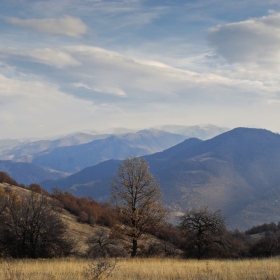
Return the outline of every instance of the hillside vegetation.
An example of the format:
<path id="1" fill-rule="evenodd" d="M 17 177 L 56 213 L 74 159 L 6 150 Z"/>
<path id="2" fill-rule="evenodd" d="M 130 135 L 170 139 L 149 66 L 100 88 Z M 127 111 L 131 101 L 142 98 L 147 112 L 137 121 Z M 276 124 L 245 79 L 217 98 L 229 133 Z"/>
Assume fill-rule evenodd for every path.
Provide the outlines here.
<path id="1" fill-rule="evenodd" d="M 69 193 L 54 189 L 53 193 L 49 194 L 36 184 L 26 186 L 20 185 L 7 174 L 0 171 L 0 217 L 2 226 L 0 230 L 0 250 L 3 257 L 11 256 L 16 258 L 29 257 L 33 258 L 46 257 L 80 256 L 94 258 L 107 256 L 116 257 L 129 257 L 131 250 L 131 240 L 123 235 L 117 228 L 129 227 L 129 223 L 124 223 L 119 213 L 122 209 L 115 210 L 109 203 L 101 205 L 97 202 L 89 198 L 78 198 Z M 136 255 L 138 257 L 196 258 L 201 259 L 213 258 L 226 259 L 265 257 L 276 256 L 280 254 L 280 226 L 273 223 L 256 226 L 244 232 L 227 230 L 224 215 L 220 212 L 211 212 L 207 207 L 199 210 L 186 212 L 179 222 L 179 227 L 164 222 L 149 228 L 139 239 L 139 249 Z M 42 228 L 38 236 L 41 245 L 32 251 L 33 238 L 37 233 L 36 228 Z M 49 252 L 43 248 L 54 248 Z M 47 236 L 48 244 L 44 241 Z"/>

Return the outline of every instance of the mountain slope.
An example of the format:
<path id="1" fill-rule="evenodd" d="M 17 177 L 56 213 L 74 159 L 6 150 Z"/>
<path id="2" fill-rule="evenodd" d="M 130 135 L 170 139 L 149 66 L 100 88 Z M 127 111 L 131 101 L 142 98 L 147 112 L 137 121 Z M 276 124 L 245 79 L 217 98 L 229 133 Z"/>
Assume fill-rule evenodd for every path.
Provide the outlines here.
<path id="1" fill-rule="evenodd" d="M 37 165 L 48 168 L 72 173 L 80 170 L 86 167 L 91 166 L 103 161 L 111 159 L 123 159 L 128 156 L 132 155 L 139 156 L 163 150 L 168 147 L 172 146 L 184 140 L 184 136 L 156 130 L 145 130 L 135 133 L 131 133 L 123 135 L 116 135 L 105 139 L 93 141 L 86 144 L 68 147 L 57 148 L 42 154 L 35 156 L 32 162 Z"/>
<path id="2" fill-rule="evenodd" d="M 29 163 L 22 162 L 4 161 L 0 160 L 0 171 L 3 171 L 7 173 L 19 183 L 22 183 L 27 185 L 33 183 L 38 183 L 45 180 L 58 179 L 66 176 L 67 174 L 61 172 L 51 171 L 37 166 Z"/>
<path id="3" fill-rule="evenodd" d="M 112 135 L 92 135 L 84 133 L 77 133 L 77 134 L 66 136 L 59 139 L 53 140 L 42 140 L 27 142 L 21 142 L 18 140 L 8 140 L 4 141 L 3 139 L 0 143 L 3 143 L 3 146 L 0 146 L 0 158 L 4 160 L 8 159 L 16 161 L 28 162 L 32 162 L 34 155 L 44 151 L 60 147 L 78 145 L 90 142 L 94 140 L 103 139 L 110 137 Z"/>
<path id="4" fill-rule="evenodd" d="M 198 138 L 204 140 L 212 138 L 231 129 L 224 127 L 219 127 L 214 125 L 208 124 L 205 125 L 184 126 L 182 125 L 169 125 L 157 126 L 157 128 L 171 133 L 175 133 L 186 136 L 188 138 Z"/>
<path id="5" fill-rule="evenodd" d="M 119 165 L 122 161 L 120 160 L 109 160 L 100 163 L 94 166 L 89 167 L 82 170 L 68 177 L 57 180 L 47 180 L 40 183 L 44 188 L 50 191 L 55 185 L 63 190 L 69 190 L 78 196 L 88 195 L 93 197 L 97 200 L 105 200 L 109 198 L 110 192 L 108 187 L 110 182 L 114 176 L 117 170 Z M 164 151 L 153 154 L 145 157 L 148 161 L 150 166 L 150 171 L 152 172 L 161 168 L 164 166 L 168 165 L 168 161 L 166 159 L 175 155 L 182 150 L 190 148 L 190 147 L 202 142 L 201 140 L 193 138 L 194 139 L 188 139 L 179 144 Z"/>
<path id="6" fill-rule="evenodd" d="M 278 196 L 278 189 L 280 185 L 280 136 L 269 131 L 260 129 L 237 128 L 205 141 L 201 141 L 197 139 L 189 139 L 180 144 L 165 151 L 150 155 L 145 157 L 149 163 L 151 171 L 155 178 L 159 180 L 162 188 L 164 202 L 175 212 L 207 205 L 214 210 L 221 209 L 226 215 L 231 228 L 239 227 L 241 229 L 248 228 L 259 223 L 271 222 L 275 217 L 280 216 L 280 205 L 275 203 L 273 214 L 270 210 L 272 201 L 265 197 L 269 197 L 270 191 L 275 193 L 275 200 L 280 200 Z M 81 173 L 74 174 L 75 184 L 68 178 L 67 184 L 62 184 L 64 189 L 69 189 L 78 195 L 90 195 L 93 188 L 94 199 L 108 198 L 109 192 L 108 185 L 116 170 L 120 161 L 106 162 L 87 169 L 88 177 L 81 182 Z M 263 205 L 262 210 L 258 209 L 257 205 Z M 52 181 L 51 186 L 57 183 Z"/>
<path id="7" fill-rule="evenodd" d="M 164 200 L 175 210 L 181 211 L 185 209 L 193 208 L 202 205 L 207 205 L 214 210 L 221 209 L 226 215 L 232 227 L 247 227 L 257 223 L 252 220 L 248 220 L 246 225 L 240 222 L 238 213 L 252 203 L 258 200 L 262 200 L 262 196 L 268 191 L 279 186 L 280 186 L 280 176 L 279 172 L 280 164 L 280 136 L 265 130 L 238 128 L 201 143 L 190 149 L 185 150 L 174 157 L 169 159 L 170 165 L 155 172 L 155 176 L 160 179 L 164 195 Z M 266 214 L 268 221 L 261 222 L 270 222 L 269 210 Z M 280 207 L 278 211 L 280 216 Z"/>

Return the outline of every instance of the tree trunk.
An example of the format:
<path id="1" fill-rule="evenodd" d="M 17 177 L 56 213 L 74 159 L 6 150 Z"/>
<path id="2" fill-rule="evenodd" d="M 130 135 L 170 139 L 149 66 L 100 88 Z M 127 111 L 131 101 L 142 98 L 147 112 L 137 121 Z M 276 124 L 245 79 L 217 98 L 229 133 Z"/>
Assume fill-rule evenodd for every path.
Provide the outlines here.
<path id="1" fill-rule="evenodd" d="M 135 257 L 136 256 L 137 248 L 137 239 L 133 239 L 133 245 L 131 255 L 131 257 Z"/>

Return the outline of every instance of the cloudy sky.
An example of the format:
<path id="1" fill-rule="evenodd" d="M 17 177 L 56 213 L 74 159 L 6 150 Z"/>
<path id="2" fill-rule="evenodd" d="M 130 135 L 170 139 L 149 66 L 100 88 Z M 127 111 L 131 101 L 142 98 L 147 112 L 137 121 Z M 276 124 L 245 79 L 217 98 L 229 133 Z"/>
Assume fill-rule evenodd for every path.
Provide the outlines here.
<path id="1" fill-rule="evenodd" d="M 240 126 L 261 127 L 280 133 L 280 0 L 274 0 L 159 0 L 0 0 L 0 138 L 42 137 L 92 129 L 101 130 L 113 127 L 143 128 L 166 124 L 194 125 L 199 124 L 213 124 L 232 128 Z"/>

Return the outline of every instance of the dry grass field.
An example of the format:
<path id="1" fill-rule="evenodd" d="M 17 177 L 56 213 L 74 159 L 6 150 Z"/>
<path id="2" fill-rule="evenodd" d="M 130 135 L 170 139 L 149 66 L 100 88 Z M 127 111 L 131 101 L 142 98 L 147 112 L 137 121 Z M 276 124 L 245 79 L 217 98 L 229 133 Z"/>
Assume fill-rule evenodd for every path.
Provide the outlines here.
<path id="1" fill-rule="evenodd" d="M 208 280 L 219 280 L 221 279 L 234 280 L 248 279 L 246 280 L 280 279 L 280 260 L 275 258 L 274 259 L 254 260 L 230 260 L 226 261 L 206 260 L 201 261 L 191 260 L 165 259 L 122 259 L 118 260 L 115 268 L 107 279 L 134 280 L 160 280 L 164 279 L 173 280 L 183 279 Z M 86 268 L 89 268 L 90 261 L 78 259 L 61 259 L 45 260 L 0 260 L 0 279 L 11 280 L 39 280 L 66 279 L 70 280 L 97 279 L 92 277 L 86 277 L 84 274 Z"/>

